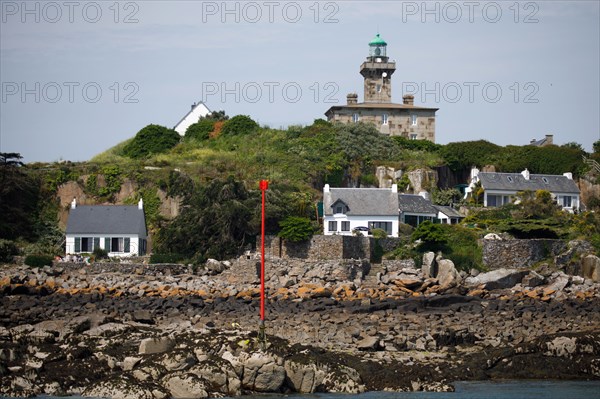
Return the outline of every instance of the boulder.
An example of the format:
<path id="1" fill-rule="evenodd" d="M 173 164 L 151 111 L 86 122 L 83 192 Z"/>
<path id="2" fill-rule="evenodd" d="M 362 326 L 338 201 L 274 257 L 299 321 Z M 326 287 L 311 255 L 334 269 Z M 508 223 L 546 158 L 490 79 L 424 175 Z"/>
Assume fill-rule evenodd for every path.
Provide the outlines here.
<path id="1" fill-rule="evenodd" d="M 595 282 L 600 282 L 600 257 L 593 255 L 588 255 L 583 257 L 581 262 L 582 268 L 581 267 L 583 278 L 590 279 Z"/>
<path id="2" fill-rule="evenodd" d="M 241 381 L 230 363 L 219 358 L 212 358 L 195 366 L 188 370 L 188 373 L 196 374 L 210 384 L 212 390 L 215 390 L 223 394 L 230 396 L 241 396 Z"/>
<path id="3" fill-rule="evenodd" d="M 169 375 L 163 379 L 163 386 L 170 392 L 172 399 L 203 399 L 209 396 L 207 389 L 208 385 L 206 381 L 197 375 L 190 373 L 179 373 L 174 375 Z"/>
<path id="4" fill-rule="evenodd" d="M 469 277 L 465 279 L 465 284 L 468 286 L 478 286 L 483 285 L 485 290 L 489 290 L 511 288 L 522 281 L 523 277 L 529 273 L 529 270 L 507 269 L 503 268 L 480 274 L 474 277 Z"/>
<path id="5" fill-rule="evenodd" d="M 252 354 L 249 358 L 244 361 L 243 366 L 243 374 L 242 387 L 257 392 L 279 392 L 285 380 L 285 371 L 282 359 L 261 352 L 257 352 Z"/>
<path id="6" fill-rule="evenodd" d="M 286 361 L 284 365 L 289 387 L 296 392 L 301 393 L 312 393 L 316 392 L 318 387 L 322 384 L 326 372 L 318 368 L 315 363 L 307 364 L 297 363 L 293 361 Z"/>
<path id="7" fill-rule="evenodd" d="M 442 287 L 447 288 L 457 285 L 460 281 L 461 278 L 452 261 L 448 259 L 441 259 L 437 261 L 438 269 L 437 274 L 437 278 L 439 283 Z"/>
<path id="8" fill-rule="evenodd" d="M 524 287 L 528 287 L 532 288 L 537 287 L 545 283 L 545 278 L 541 275 L 538 273 L 534 271 L 530 271 L 527 275 L 523 277 L 521 283 Z"/>
<path id="9" fill-rule="evenodd" d="M 422 268 L 421 268 L 423 275 L 424 279 L 425 278 L 435 277 L 437 273 L 435 262 L 435 253 L 431 252 L 426 252 L 423 256 Z"/>
<path id="10" fill-rule="evenodd" d="M 217 274 L 221 273 L 226 270 L 226 267 L 224 263 L 214 259 L 208 259 L 205 265 L 206 269 L 213 274 Z"/>
<path id="11" fill-rule="evenodd" d="M 379 342 L 380 341 L 379 337 L 375 336 L 368 336 L 359 341 L 356 345 L 358 350 L 365 351 L 377 350 L 380 347 Z"/>
<path id="12" fill-rule="evenodd" d="M 165 337 L 159 337 L 155 338 L 151 338 L 143 339 L 140 344 L 138 354 L 148 354 L 161 353 L 169 351 L 175 346 L 175 342 L 171 338 Z"/>
<path id="13" fill-rule="evenodd" d="M 323 380 L 323 385 L 328 393 L 345 393 L 356 394 L 365 392 L 366 388 L 363 384 L 359 373 L 354 369 L 343 365 L 339 365 L 336 369 L 326 374 Z"/>

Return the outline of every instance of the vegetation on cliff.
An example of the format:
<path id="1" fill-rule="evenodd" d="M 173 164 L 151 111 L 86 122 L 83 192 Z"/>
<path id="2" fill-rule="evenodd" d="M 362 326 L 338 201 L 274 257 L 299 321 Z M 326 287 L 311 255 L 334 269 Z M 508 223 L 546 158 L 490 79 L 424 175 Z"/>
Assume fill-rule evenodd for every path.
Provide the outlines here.
<path id="1" fill-rule="evenodd" d="M 600 160 L 600 140 L 594 144 L 594 154 L 587 154 L 577 145 L 539 147 L 529 146 L 499 146 L 483 140 L 442 145 L 429 142 L 381 135 L 374 126 L 366 124 L 332 124 L 320 119 L 307 126 L 291 126 L 285 130 L 261 127 L 248 116 L 240 115 L 230 118 L 222 111 L 205 117 L 189 128 L 183 139 L 173 130 L 157 125 L 149 125 L 141 129 L 136 135 L 84 163 L 42 164 L 21 165 L 19 154 L 3 154 L 0 174 L 2 215 L 0 237 L 18 243 L 30 253 L 59 253 L 62 236 L 56 216 L 60 208 L 59 202 L 53 199 L 58 187 L 69 181 L 77 182 L 88 197 L 100 202 L 115 202 L 124 182 L 133 181 L 136 190 L 130 197 L 119 199 L 120 203 L 135 203 L 143 197 L 150 229 L 156 239 L 155 250 L 201 261 L 210 256 L 221 258 L 231 255 L 248 245 L 258 232 L 259 179 L 268 179 L 271 183 L 267 195 L 267 233 L 276 234 L 286 228 L 279 223 L 292 218 L 316 219 L 316 206 L 325 182 L 335 186 L 378 186 L 375 170 L 378 165 L 406 171 L 448 165 L 455 173 L 462 173 L 474 166 L 481 167 L 492 164 L 501 172 L 519 172 L 526 167 L 533 173 L 559 174 L 570 170 L 577 178 L 591 168 L 583 162 L 582 155 Z M 555 212 L 541 217 L 530 217 L 519 207 L 509 205 L 500 209 L 476 211 L 467 221 L 467 225 L 508 232 L 517 236 L 541 236 L 571 237 L 581 235 L 588 218 L 595 224 L 595 216 L 570 216 Z M 161 194 L 180 199 L 183 211 L 173 221 L 160 216 Z M 461 201 L 460 193 L 454 187 L 433 188 L 432 197 L 437 204 L 451 205 Z M 600 200 L 593 197 L 588 200 L 589 206 L 600 208 Z M 409 185 L 405 173 L 398 183 L 402 188 Z M 593 236 L 600 246 L 600 238 Z"/>

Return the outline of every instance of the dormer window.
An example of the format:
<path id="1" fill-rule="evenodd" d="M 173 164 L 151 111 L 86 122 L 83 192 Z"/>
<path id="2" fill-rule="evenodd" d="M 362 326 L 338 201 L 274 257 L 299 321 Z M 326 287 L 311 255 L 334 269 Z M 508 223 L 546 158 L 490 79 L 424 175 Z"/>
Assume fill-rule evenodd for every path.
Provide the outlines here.
<path id="1" fill-rule="evenodd" d="M 346 214 L 349 210 L 349 208 L 343 201 L 339 200 L 332 205 L 334 215 L 335 214 Z"/>

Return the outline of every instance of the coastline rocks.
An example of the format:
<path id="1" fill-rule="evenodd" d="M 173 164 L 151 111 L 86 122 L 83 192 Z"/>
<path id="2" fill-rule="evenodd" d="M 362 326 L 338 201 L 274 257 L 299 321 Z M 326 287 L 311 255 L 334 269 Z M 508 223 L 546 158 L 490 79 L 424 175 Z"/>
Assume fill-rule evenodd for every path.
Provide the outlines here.
<path id="1" fill-rule="evenodd" d="M 582 260 L 582 274 L 584 278 L 592 280 L 594 282 L 600 282 L 600 257 L 593 255 L 586 255 Z"/>
<path id="2" fill-rule="evenodd" d="M 467 277 L 464 282 L 468 286 L 484 286 L 481 288 L 488 290 L 492 290 L 510 288 L 514 287 L 518 283 L 520 283 L 525 276 L 529 274 L 529 270 L 507 269 L 498 269 L 485 273 L 481 273 L 474 277 Z"/>

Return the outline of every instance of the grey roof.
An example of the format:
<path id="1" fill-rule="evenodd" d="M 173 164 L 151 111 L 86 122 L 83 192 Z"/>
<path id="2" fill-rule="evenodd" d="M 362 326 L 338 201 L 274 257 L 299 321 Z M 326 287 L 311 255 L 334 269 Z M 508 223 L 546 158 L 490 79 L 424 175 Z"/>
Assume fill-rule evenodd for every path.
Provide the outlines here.
<path id="1" fill-rule="evenodd" d="M 352 216 L 398 216 L 398 210 L 397 194 L 390 189 L 370 188 L 330 188 L 328 192 L 324 192 L 324 215 L 333 215 L 332 205 L 339 200 L 343 201 L 348 207 L 347 215 Z"/>
<path id="2" fill-rule="evenodd" d="M 434 208 L 440 212 L 451 218 L 463 218 L 465 217 L 458 212 L 458 211 L 453 208 L 449 206 L 435 205 L 433 205 Z"/>
<path id="3" fill-rule="evenodd" d="M 66 229 L 66 234 L 138 234 L 139 236 L 146 237 L 147 233 L 144 212 L 136 206 L 121 206 L 114 205 L 110 206 L 78 206 L 70 211 Z"/>
<path id="4" fill-rule="evenodd" d="M 541 190 L 546 190 L 555 193 L 578 193 L 580 192 L 575 181 L 562 175 L 552 175 L 530 174 L 529 181 L 520 173 L 503 173 L 481 172 L 478 174 L 482 187 L 486 190 L 514 191 L 515 192 L 528 190 L 532 191 Z"/>
<path id="5" fill-rule="evenodd" d="M 437 209 L 433 206 L 431 202 L 425 198 L 419 195 L 411 194 L 398 194 L 399 209 L 401 213 L 412 213 L 432 215 L 437 215 Z"/>

